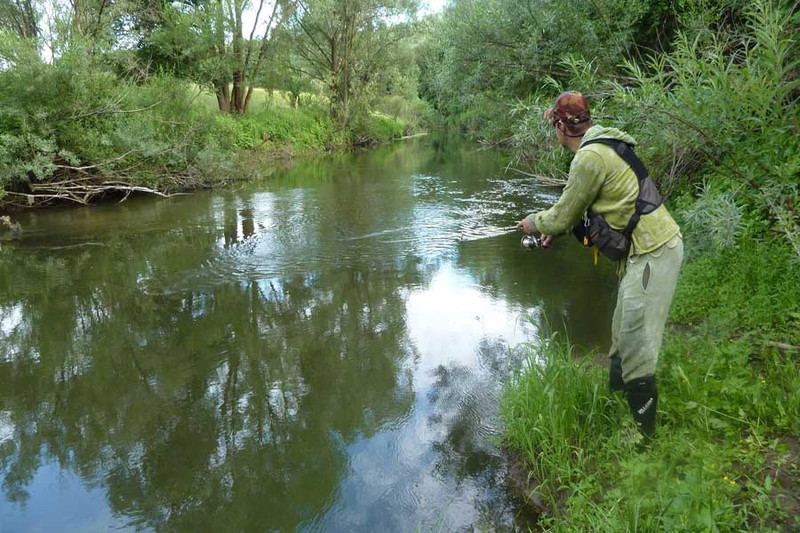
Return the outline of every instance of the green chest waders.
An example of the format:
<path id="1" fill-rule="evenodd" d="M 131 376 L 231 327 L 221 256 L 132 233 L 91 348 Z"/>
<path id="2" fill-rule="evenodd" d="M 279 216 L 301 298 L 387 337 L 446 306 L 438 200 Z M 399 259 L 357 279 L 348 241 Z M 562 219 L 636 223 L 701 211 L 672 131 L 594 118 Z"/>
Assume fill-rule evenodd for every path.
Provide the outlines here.
<path id="1" fill-rule="evenodd" d="M 627 163 L 636 175 L 639 190 L 634 206 L 634 212 L 625 228 L 621 231 L 611 228 L 601 215 L 588 211 L 582 228 L 577 226 L 573 231 L 585 246 L 591 246 L 613 260 L 626 260 L 631 246 L 633 232 L 641 216 L 650 213 L 664 203 L 653 181 L 649 178 L 647 170 L 630 145 L 620 141 L 602 138 L 592 140 L 583 144 L 600 143 L 612 147 L 617 155 Z M 655 436 L 655 422 L 658 398 L 657 386 L 654 375 L 633 379 L 627 383 L 623 382 L 622 362 L 619 354 L 611 357 L 609 373 L 609 386 L 611 390 L 624 391 L 632 415 L 647 443 Z"/>

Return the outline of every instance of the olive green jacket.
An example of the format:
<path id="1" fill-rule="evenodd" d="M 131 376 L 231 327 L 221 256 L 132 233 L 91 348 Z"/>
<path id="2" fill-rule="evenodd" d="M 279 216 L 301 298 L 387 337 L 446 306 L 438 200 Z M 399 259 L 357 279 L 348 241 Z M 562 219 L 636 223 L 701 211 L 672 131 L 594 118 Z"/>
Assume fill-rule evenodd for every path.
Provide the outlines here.
<path id="1" fill-rule="evenodd" d="M 572 161 L 567 183 L 559 200 L 549 209 L 530 215 L 529 220 L 541 234 L 559 235 L 568 231 L 582 218 L 588 208 L 600 215 L 615 229 L 623 230 L 634 212 L 634 206 L 638 193 L 638 180 L 632 169 L 610 146 L 598 143 L 583 146 L 587 141 L 599 138 L 609 138 L 635 145 L 636 141 L 630 135 L 620 130 L 596 125 L 587 130 L 580 147 Z M 663 204 L 654 211 L 641 217 L 632 235 L 633 239 L 630 256 L 654 251 L 681 231 Z"/>

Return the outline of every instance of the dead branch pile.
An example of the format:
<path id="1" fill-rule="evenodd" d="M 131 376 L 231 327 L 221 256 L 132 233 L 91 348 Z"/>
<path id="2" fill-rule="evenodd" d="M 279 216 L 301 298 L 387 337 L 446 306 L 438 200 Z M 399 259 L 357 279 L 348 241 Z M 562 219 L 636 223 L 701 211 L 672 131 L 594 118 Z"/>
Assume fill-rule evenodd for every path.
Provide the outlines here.
<path id="1" fill-rule="evenodd" d="M 120 197 L 120 203 L 126 200 L 132 193 L 143 193 L 167 198 L 184 194 L 180 192 L 167 192 L 171 190 L 186 190 L 192 188 L 192 179 L 188 177 L 169 175 L 171 183 L 168 189 L 160 190 L 145 186 L 133 184 L 125 179 L 125 173 L 116 173 L 114 178 L 87 172 L 88 167 L 65 167 L 59 169 L 57 181 L 34 183 L 27 184 L 25 190 L 17 191 L 5 191 L 5 195 L 0 202 L 0 208 L 36 207 L 53 203 L 66 202 L 87 205 L 101 198 Z"/>

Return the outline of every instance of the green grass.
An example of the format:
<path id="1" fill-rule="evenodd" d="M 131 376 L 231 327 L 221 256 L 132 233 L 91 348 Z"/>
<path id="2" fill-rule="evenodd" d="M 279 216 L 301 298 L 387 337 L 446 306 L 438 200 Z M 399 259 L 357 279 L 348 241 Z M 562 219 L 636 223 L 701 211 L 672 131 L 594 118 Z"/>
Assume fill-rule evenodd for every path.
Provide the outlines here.
<path id="1" fill-rule="evenodd" d="M 269 107 L 279 107 L 288 108 L 293 107 L 293 103 L 290 98 L 288 92 L 277 90 L 270 91 L 260 88 L 254 88 L 254 92 L 249 105 L 249 111 L 253 112 L 257 112 Z M 211 111 L 218 111 L 218 106 L 216 96 L 210 91 L 195 85 L 193 87 L 198 93 L 195 104 Z M 304 102 L 317 101 L 314 95 L 304 95 Z"/>
<path id="2" fill-rule="evenodd" d="M 342 131 L 331 118 L 324 103 L 314 94 L 301 94 L 302 104 L 296 107 L 288 93 L 276 90 L 270 92 L 263 89 L 255 89 L 248 113 L 244 115 L 217 115 L 215 119 L 215 133 L 221 141 L 225 138 L 232 139 L 235 147 L 241 149 L 289 149 L 291 153 L 303 153 L 324 150 L 331 146 L 377 144 L 398 139 L 410 129 L 404 121 L 396 117 L 376 112 L 359 115 L 348 131 Z M 217 112 L 216 96 L 207 91 L 202 91 L 194 102 L 199 109 L 209 112 Z"/>
<path id="3" fill-rule="evenodd" d="M 788 328 L 782 317 L 796 312 L 800 281 L 795 261 L 777 240 L 744 244 L 739 250 L 695 261 L 685 267 L 674 307 L 673 319 L 692 322 L 692 327 L 672 327 L 665 339 L 658 370 L 659 390 L 658 437 L 647 451 L 637 452 L 638 437 L 622 394 L 607 391 L 607 371 L 588 359 L 576 359 L 568 341 L 556 337 L 537 350 L 529 349 L 529 364 L 506 389 L 502 409 L 507 426 L 506 444 L 522 452 L 530 465 L 531 485 L 551 511 L 541 522 L 545 529 L 555 531 L 766 531 L 800 527 L 797 517 L 789 515 L 777 496 L 787 489 L 781 483 L 800 483 L 800 471 L 790 452 L 800 437 L 800 353 L 776 350 L 764 341 L 783 338 Z"/>
<path id="4" fill-rule="evenodd" d="M 734 334 L 751 333 L 794 344 L 800 344 L 800 263 L 789 245 L 782 239 L 756 240 L 747 238 L 732 248 L 698 258 L 684 267 L 671 314 L 674 321 L 687 325 L 702 323 L 719 330 L 720 334 Z"/>
<path id="5" fill-rule="evenodd" d="M 8 200 L 4 207 L 26 201 L 8 193 L 37 182 L 77 180 L 86 190 L 73 196 L 84 200 L 108 196 L 108 189 L 88 182 L 82 168 L 93 169 L 89 174 L 98 181 L 111 178 L 120 185 L 120 195 L 128 184 L 168 192 L 220 185 L 260 174 L 266 162 L 361 144 L 375 144 L 400 138 L 407 126 L 399 119 L 362 110 L 352 125 L 345 129 L 330 116 L 326 103 L 314 95 L 302 94 L 297 105 L 284 91 L 255 90 L 248 114 L 220 114 L 214 94 L 198 86 L 166 75 L 153 77 L 140 85 L 119 77 L 115 72 L 88 65 L 85 54 L 73 53 L 50 65 L 39 62 L 26 62 L 25 67 L 0 73 L 4 108 L 14 110 L 0 117 L 0 199 Z M 50 202 L 53 195 L 41 194 L 40 203 Z M 65 119 L 77 116 L 83 120 Z M 94 112 L 108 108 L 110 112 Z"/>
<path id="6" fill-rule="evenodd" d="M 405 135 L 407 131 L 407 125 L 401 120 L 395 117 L 386 115 L 379 113 L 370 113 L 359 117 L 352 126 L 352 139 L 355 144 L 377 144 L 398 139 Z"/>
<path id="7" fill-rule="evenodd" d="M 218 114 L 215 123 L 221 134 L 234 139 L 235 146 L 240 149 L 255 149 L 261 147 L 269 148 L 278 145 L 287 145 L 299 152 L 323 150 L 330 141 L 336 137 L 336 126 L 325 112 L 317 108 L 304 108 L 296 109 L 280 107 L 273 107 L 251 112 L 243 116 Z"/>

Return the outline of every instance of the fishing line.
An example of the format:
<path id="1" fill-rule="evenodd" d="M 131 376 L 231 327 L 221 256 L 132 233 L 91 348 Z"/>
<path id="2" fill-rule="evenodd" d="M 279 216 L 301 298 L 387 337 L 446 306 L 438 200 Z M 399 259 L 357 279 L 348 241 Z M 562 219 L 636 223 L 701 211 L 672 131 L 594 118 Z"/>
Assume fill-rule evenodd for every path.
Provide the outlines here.
<path id="1" fill-rule="evenodd" d="M 515 225 L 501 228 L 487 227 L 466 229 L 459 232 L 452 232 L 429 236 L 418 236 L 405 239 L 401 239 L 386 241 L 379 241 L 380 244 L 390 244 L 419 241 L 423 240 L 436 241 L 440 241 L 453 239 L 456 242 L 470 242 L 484 239 L 497 237 L 514 232 L 520 229 Z"/>

